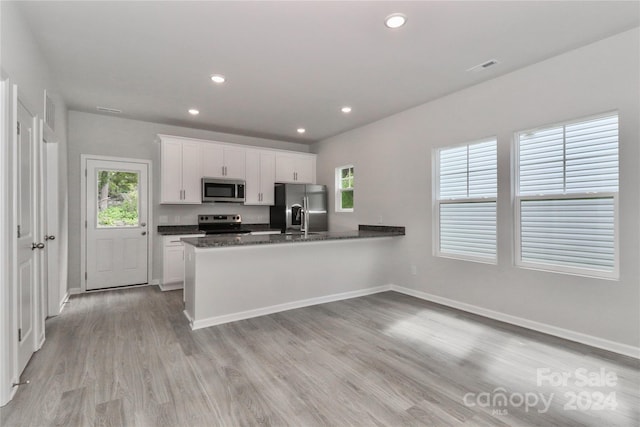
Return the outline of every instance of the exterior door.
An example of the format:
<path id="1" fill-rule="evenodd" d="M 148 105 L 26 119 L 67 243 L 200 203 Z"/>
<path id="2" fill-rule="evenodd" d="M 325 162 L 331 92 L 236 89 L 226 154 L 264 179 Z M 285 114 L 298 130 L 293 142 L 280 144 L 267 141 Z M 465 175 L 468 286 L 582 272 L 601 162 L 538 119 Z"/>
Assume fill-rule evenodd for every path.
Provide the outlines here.
<path id="1" fill-rule="evenodd" d="M 85 244 L 86 256 L 86 289 L 90 290 L 148 283 L 148 254 L 149 238 L 147 230 L 148 200 L 148 164 L 131 161 L 123 161 L 92 159 L 86 159 L 86 240 Z"/>
<path id="2" fill-rule="evenodd" d="M 17 256 L 17 310 L 18 332 L 18 372 L 21 373 L 24 369 L 36 348 L 35 337 L 36 291 L 38 273 L 36 268 L 37 264 L 37 253 L 40 249 L 37 232 L 37 214 L 36 145 L 37 137 L 34 118 L 19 100 L 18 102 L 17 154 L 17 217 L 18 221 Z"/>

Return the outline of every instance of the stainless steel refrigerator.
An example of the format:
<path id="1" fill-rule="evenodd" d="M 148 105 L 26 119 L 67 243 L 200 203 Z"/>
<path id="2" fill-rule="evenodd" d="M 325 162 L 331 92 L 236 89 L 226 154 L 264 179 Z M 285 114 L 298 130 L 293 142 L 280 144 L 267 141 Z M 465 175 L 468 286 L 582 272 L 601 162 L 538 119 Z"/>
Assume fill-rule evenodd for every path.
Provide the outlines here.
<path id="1" fill-rule="evenodd" d="M 322 185 L 298 184 L 275 184 L 275 204 L 270 207 L 270 227 L 279 229 L 283 232 L 292 231 L 305 231 L 305 226 L 309 232 L 327 231 L 328 227 L 327 212 L 327 191 L 326 186 Z"/>

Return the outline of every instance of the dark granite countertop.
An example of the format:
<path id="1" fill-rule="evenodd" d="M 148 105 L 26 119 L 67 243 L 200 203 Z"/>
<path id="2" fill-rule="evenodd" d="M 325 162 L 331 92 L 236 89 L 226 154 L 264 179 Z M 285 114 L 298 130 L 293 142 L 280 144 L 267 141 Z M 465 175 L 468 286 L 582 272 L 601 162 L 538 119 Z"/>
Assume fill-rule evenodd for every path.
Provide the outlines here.
<path id="1" fill-rule="evenodd" d="M 253 235 L 239 234 L 221 235 L 193 238 L 185 238 L 181 241 L 199 248 L 213 248 L 235 246 L 242 246 L 272 244 L 309 242 L 335 240 L 372 238 L 402 236 L 405 235 L 405 227 L 374 226 L 360 225 L 358 230 L 339 232 L 324 232 L 310 233 L 306 236 L 302 233 L 267 235 Z"/>
<path id="2" fill-rule="evenodd" d="M 198 229 L 198 225 L 160 225 L 157 229 L 159 235 L 167 236 L 168 235 L 200 234 L 205 234 Z M 269 224 L 242 224 L 240 231 L 246 232 L 247 231 L 264 231 L 273 230 Z"/>

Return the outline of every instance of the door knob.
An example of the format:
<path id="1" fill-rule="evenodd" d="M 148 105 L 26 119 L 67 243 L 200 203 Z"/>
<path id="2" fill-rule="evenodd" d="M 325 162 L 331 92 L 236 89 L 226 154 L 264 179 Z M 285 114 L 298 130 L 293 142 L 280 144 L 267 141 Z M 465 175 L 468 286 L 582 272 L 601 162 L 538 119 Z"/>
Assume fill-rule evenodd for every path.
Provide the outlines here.
<path id="1" fill-rule="evenodd" d="M 142 231 L 141 233 L 143 236 L 147 234 L 147 232 L 146 231 Z"/>
<path id="2" fill-rule="evenodd" d="M 39 249 L 43 249 L 45 247 L 44 243 L 32 243 L 32 250 Z"/>
<path id="3" fill-rule="evenodd" d="M 50 240 L 55 240 L 55 236 L 54 235 L 48 236 L 50 235 L 45 235 L 44 237 L 45 241 Z"/>
<path id="4" fill-rule="evenodd" d="M 140 222 L 140 226 L 145 227 L 146 226 L 146 222 L 142 222 L 141 224 Z"/>

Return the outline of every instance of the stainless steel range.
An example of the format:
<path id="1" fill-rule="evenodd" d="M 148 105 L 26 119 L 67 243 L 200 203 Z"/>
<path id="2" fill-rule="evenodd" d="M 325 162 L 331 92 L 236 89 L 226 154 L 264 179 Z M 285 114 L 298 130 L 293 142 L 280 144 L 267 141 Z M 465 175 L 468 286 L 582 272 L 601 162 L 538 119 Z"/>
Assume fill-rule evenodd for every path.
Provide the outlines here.
<path id="1" fill-rule="evenodd" d="M 251 232 L 248 230 L 241 230 L 242 222 L 240 214 L 205 214 L 203 215 L 198 215 L 198 227 L 201 232 L 205 232 L 207 235 L 216 234 L 244 233 L 245 234 Z"/>

